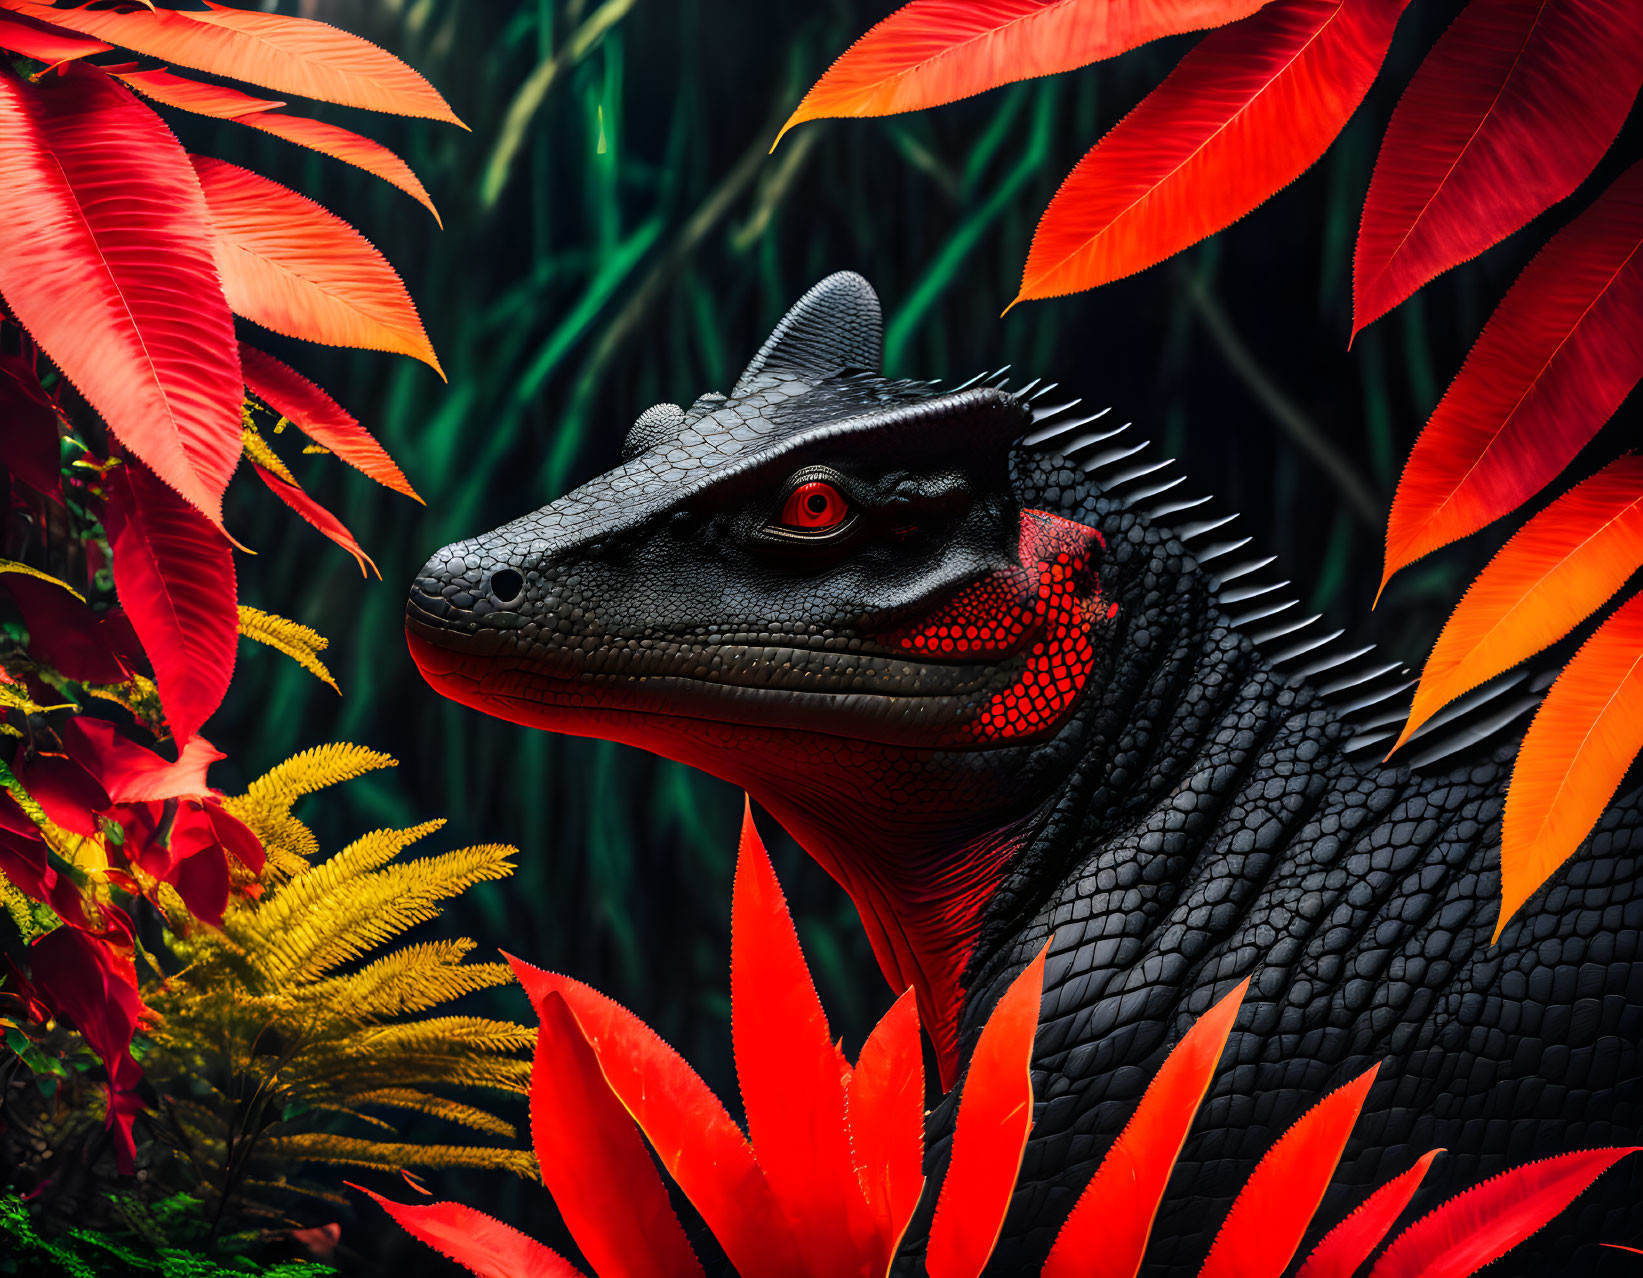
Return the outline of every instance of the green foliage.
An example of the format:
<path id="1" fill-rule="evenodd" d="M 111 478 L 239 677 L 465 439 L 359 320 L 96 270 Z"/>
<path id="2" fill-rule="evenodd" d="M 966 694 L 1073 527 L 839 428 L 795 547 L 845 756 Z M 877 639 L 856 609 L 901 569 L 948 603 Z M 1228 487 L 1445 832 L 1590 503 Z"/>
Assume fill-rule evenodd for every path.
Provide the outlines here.
<path id="1" fill-rule="evenodd" d="M 50 1238 L 39 1232 L 26 1204 L 15 1195 L 0 1197 L 0 1274 L 44 1278 L 124 1278 L 128 1275 L 158 1275 L 162 1278 L 321 1278 L 338 1272 L 327 1266 L 309 1262 L 287 1262 L 265 1267 L 238 1256 L 214 1260 L 196 1252 L 174 1247 L 151 1247 L 140 1241 L 116 1238 L 98 1231 L 76 1228 Z"/>

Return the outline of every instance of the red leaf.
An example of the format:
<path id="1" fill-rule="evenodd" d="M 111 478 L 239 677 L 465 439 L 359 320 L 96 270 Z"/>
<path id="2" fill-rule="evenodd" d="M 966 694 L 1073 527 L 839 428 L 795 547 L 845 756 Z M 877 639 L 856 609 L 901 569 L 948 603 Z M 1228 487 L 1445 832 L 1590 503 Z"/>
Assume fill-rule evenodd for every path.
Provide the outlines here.
<path id="1" fill-rule="evenodd" d="M 1506 800 L 1501 855 L 1502 905 L 1493 940 L 1498 941 L 1507 921 L 1579 847 L 1603 813 L 1643 745 L 1643 594 L 1636 595 L 1616 610 L 1581 648 L 1553 683 L 1519 747 Z"/>
<path id="2" fill-rule="evenodd" d="M 1292 1125 L 1264 1156 L 1236 1198 L 1200 1272 L 1199 1278 L 1277 1278 L 1287 1267 L 1323 1197 L 1378 1070 L 1378 1065 L 1332 1092 Z"/>
<path id="3" fill-rule="evenodd" d="M 314 441 L 371 478 L 420 502 L 420 498 L 382 446 L 323 390 L 280 361 L 242 342 L 240 346 L 241 366 L 247 388 Z"/>
<path id="4" fill-rule="evenodd" d="M 0 432 L 0 462 L 16 477 L 38 491 L 54 496 L 60 494 L 60 452 L 59 419 L 54 405 L 40 387 L 32 362 L 21 357 L 0 354 L 0 419 L 6 423 L 6 429 Z"/>
<path id="5" fill-rule="evenodd" d="M 57 8 L 27 0 L 5 0 L 4 7 L 178 65 L 300 96 L 396 114 L 438 119 L 461 125 L 441 96 L 421 75 L 384 50 L 346 31 L 309 19 L 210 5 L 208 11 L 163 10 L 125 13 Z"/>
<path id="6" fill-rule="evenodd" d="M 238 122 L 361 168 L 406 192 L 427 207 L 439 223 L 439 215 L 422 185 L 407 164 L 383 145 L 337 126 L 309 118 L 291 116 L 275 110 L 285 103 L 257 98 L 226 87 L 207 84 L 175 75 L 163 69 L 115 73 L 119 79 L 162 105 Z"/>
<path id="7" fill-rule="evenodd" d="M 752 820 L 750 806 L 746 803 L 733 891 L 731 954 L 732 1035 L 735 1061 L 753 1149 L 769 1185 L 814 1270 L 853 1274 L 867 1257 L 876 1261 L 883 1242 L 875 1236 L 849 1147 L 846 1108 L 847 1063 L 832 1038 L 783 895 Z"/>
<path id="8" fill-rule="evenodd" d="M 1030 1065 L 1042 994 L 1045 961 L 1049 945 L 1047 941 L 1036 957 L 1012 983 L 988 1017 L 972 1053 L 962 1085 L 949 1165 L 938 1199 L 928 1242 L 927 1269 L 930 1278 L 974 1278 L 982 1272 L 1000 1233 L 1032 1124 L 1033 1098 Z"/>
<path id="9" fill-rule="evenodd" d="M 70 679 L 95 684 L 124 683 L 131 676 L 114 652 L 108 631 L 88 606 L 62 585 L 19 573 L 0 574 L 0 588 L 11 592 L 29 633 L 29 656 Z"/>
<path id="10" fill-rule="evenodd" d="M 1004 84 L 1068 71 L 1162 37 L 1229 23 L 1256 11 L 1267 0 L 912 0 L 862 36 L 813 86 L 776 139 L 801 122 L 815 118 L 880 116 L 923 109 L 977 94 Z"/>
<path id="11" fill-rule="evenodd" d="M 110 536 L 116 592 L 154 667 L 161 702 L 174 737 L 186 742 L 220 704 L 232 675 L 238 632 L 234 567 L 228 543 L 195 511 L 181 502 L 141 466 L 130 462 L 108 473 L 103 520 Z"/>
<path id="12" fill-rule="evenodd" d="M 111 46 L 103 42 L 72 34 L 22 17 L 0 14 L 0 47 L 22 56 L 49 64 L 55 64 L 110 50 Z"/>
<path id="13" fill-rule="evenodd" d="M 630 1011 L 580 982 L 535 968 L 508 954 L 509 964 L 538 1012 L 549 994 L 559 994 L 573 1010 L 583 1034 L 597 1055 L 606 1081 L 644 1132 L 660 1160 L 719 1241 L 737 1272 L 750 1278 L 804 1272 L 797 1252 L 793 1250 L 766 1180 L 745 1137 L 718 1100 L 683 1059 Z"/>
<path id="14" fill-rule="evenodd" d="M 247 826 L 223 807 L 220 799 L 213 797 L 204 802 L 204 810 L 217 842 L 253 874 L 261 874 L 266 858 L 265 849 L 255 833 Z"/>
<path id="15" fill-rule="evenodd" d="M 75 760 L 63 756 L 38 754 L 30 756 L 26 746 L 19 745 L 13 769 L 26 792 L 39 803 L 52 823 L 75 834 L 89 836 L 99 831 L 95 815 L 111 807 L 111 800 L 97 780 Z"/>
<path id="16" fill-rule="evenodd" d="M 1550 1221 L 1610 1166 L 1639 1147 L 1585 1150 L 1516 1167 L 1450 1199 L 1399 1235 L 1373 1267 L 1370 1278 L 1465 1278 L 1511 1249 Z"/>
<path id="17" fill-rule="evenodd" d="M 99 70 L 71 64 L 44 83 L 32 86 L 0 68 L 0 290 L 19 321 L 100 414 L 123 444 L 220 528 L 222 495 L 240 453 L 242 388 L 231 318 L 210 252 L 210 225 L 198 182 L 183 150 L 154 113 Z"/>
<path id="18" fill-rule="evenodd" d="M 1434 1159 L 1443 1150 L 1435 1149 L 1425 1154 L 1408 1170 L 1376 1190 L 1349 1216 L 1323 1237 L 1297 1273 L 1296 1278 L 1351 1278 L 1365 1262 L 1409 1204 Z"/>
<path id="19" fill-rule="evenodd" d="M 1535 256 L 1495 311 L 1411 452 L 1390 511 L 1382 587 L 1402 566 L 1501 517 L 1538 492 L 1569 463 L 1613 413 L 1643 374 L 1643 165 L 1629 168 L 1601 197 Z"/>
<path id="20" fill-rule="evenodd" d="M 375 564 L 363 550 L 349 531 L 335 516 L 306 493 L 303 489 L 256 463 L 252 463 L 254 471 L 270 490 L 314 527 L 354 556 L 361 569 L 362 575 L 368 575 L 368 571 L 378 571 Z"/>
<path id="21" fill-rule="evenodd" d="M 671 1207 L 666 1190 L 632 1120 L 606 1082 L 596 1056 L 562 995 L 553 992 L 544 997 L 532 1080 L 530 1112 L 533 1142 L 543 1179 L 584 1257 L 597 1274 L 638 1278 L 674 1278 L 703 1272 Z"/>
<path id="22" fill-rule="evenodd" d="M 1190 1128 L 1206 1093 L 1249 984 L 1247 979 L 1205 1012 L 1170 1052 L 1146 1090 L 1136 1112 L 1115 1141 L 1061 1229 L 1040 1278 L 1133 1278 L 1140 1268 L 1160 1201 Z"/>
<path id="23" fill-rule="evenodd" d="M 116 1154 L 122 1173 L 132 1171 L 131 1122 L 140 1105 L 130 1093 L 141 1073 L 130 1052 L 131 1039 L 146 1010 L 126 965 L 116 958 L 107 945 L 75 927 L 64 925 L 34 940 L 29 951 L 30 972 L 37 990 L 58 1014 L 67 1017 L 102 1061 L 108 1074 L 109 1105 L 106 1123 L 116 1137 Z"/>
<path id="24" fill-rule="evenodd" d="M 473 1209 L 457 1203 L 441 1202 L 422 1205 L 400 1204 L 384 1198 L 352 1182 L 344 1182 L 375 1200 L 402 1228 L 443 1255 L 483 1278 L 585 1278 L 582 1271 L 548 1248 L 507 1225 Z"/>
<path id="25" fill-rule="evenodd" d="M 174 762 L 120 734 L 114 724 L 104 720 L 82 716 L 65 723 L 60 733 L 71 756 L 94 775 L 115 803 L 157 802 L 180 797 L 201 797 L 211 792 L 205 778 L 210 764 L 226 757 L 198 735 L 186 740 L 178 759 Z"/>
<path id="26" fill-rule="evenodd" d="M 1448 268 L 1473 258 L 1576 190 L 1614 141 L 1643 82 L 1643 31 L 1630 0 L 1473 0 L 1432 48 L 1396 108 L 1387 129 L 1365 203 L 1354 263 L 1354 334 Z"/>
<path id="27" fill-rule="evenodd" d="M 189 911 L 195 918 L 220 927 L 229 894 L 229 882 L 227 864 L 221 848 L 214 845 L 199 850 L 179 860 L 165 878 L 178 892 Z"/>
<path id="28" fill-rule="evenodd" d="M 1632 573 L 1643 564 L 1643 457 L 1628 454 L 1561 496 L 1515 534 L 1476 579 L 1449 618 L 1423 668 L 1404 729 L 1393 749 L 1403 744 L 1423 723 L 1450 701 L 1562 638 L 1621 588 Z"/>
<path id="29" fill-rule="evenodd" d="M 0 828 L 0 874 L 27 896 L 38 901 L 45 901 L 56 882 L 56 874 L 49 864 L 44 843 L 37 830 L 31 836 L 15 832 L 10 827 Z"/>
<path id="30" fill-rule="evenodd" d="M 1165 80 L 1083 158 L 1056 194 L 1036 229 L 1017 302 L 1089 289 L 1147 268 L 1231 224 L 1294 180 L 1323 154 L 1364 96 L 1375 77 L 1407 0 L 1276 0 L 1252 17 L 1206 36 Z"/>
<path id="31" fill-rule="evenodd" d="M 284 335 L 327 344 L 398 352 L 418 358 L 444 376 L 404 285 L 383 257 L 359 232 L 311 200 L 263 177 L 222 161 L 196 156 L 192 159 L 209 207 L 216 262 L 228 302 L 235 313 Z"/>
<path id="32" fill-rule="evenodd" d="M 846 1089 L 851 1144 L 864 1197 L 877 1222 L 881 1237 L 893 1243 L 905 1230 L 923 1186 L 924 1118 L 925 1082 L 915 992 L 910 988 L 896 1001 L 867 1038 Z"/>

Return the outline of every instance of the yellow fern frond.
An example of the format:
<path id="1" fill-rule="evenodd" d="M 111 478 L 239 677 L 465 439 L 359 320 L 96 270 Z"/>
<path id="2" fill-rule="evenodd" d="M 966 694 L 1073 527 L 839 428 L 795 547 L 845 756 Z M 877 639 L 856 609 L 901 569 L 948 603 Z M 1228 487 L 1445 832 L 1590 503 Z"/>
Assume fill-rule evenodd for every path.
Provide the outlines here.
<path id="1" fill-rule="evenodd" d="M 369 1028 L 354 1036 L 350 1047 L 354 1053 L 371 1055 L 459 1054 L 465 1051 L 508 1052 L 532 1048 L 536 1039 L 536 1031 L 508 1022 L 473 1016 L 447 1016 Z"/>
<path id="2" fill-rule="evenodd" d="M 437 1169 L 471 1168 L 507 1170 L 526 1178 L 535 1178 L 538 1173 L 534 1157 L 521 1149 L 452 1146 L 381 1142 L 322 1133 L 304 1133 L 291 1136 L 271 1137 L 267 1142 L 271 1153 L 286 1158 L 393 1171 L 406 1167 Z"/>
<path id="3" fill-rule="evenodd" d="M 285 654 L 338 692 L 338 685 L 317 654 L 329 647 L 329 641 L 312 629 L 291 620 L 244 605 L 239 605 L 239 633 Z"/>
<path id="4" fill-rule="evenodd" d="M 464 940 L 407 945 L 354 972 L 326 978 L 301 988 L 300 1000 L 318 1003 L 365 1021 L 427 1009 L 480 989 L 504 985 L 513 978 L 506 964 L 461 962 L 475 943 Z"/>
<path id="5" fill-rule="evenodd" d="M 512 1140 L 516 1134 L 514 1126 L 482 1109 L 414 1088 L 381 1088 L 349 1097 L 346 1103 L 351 1107 L 376 1106 L 421 1113 Z"/>
<path id="6" fill-rule="evenodd" d="M 318 847 L 310 833 L 290 816 L 290 809 L 298 799 L 319 790 L 382 768 L 397 766 L 397 761 L 389 755 L 346 743 L 335 743 L 306 750 L 279 764 L 249 785 L 245 794 L 229 801 L 230 809 L 262 836 L 265 827 L 276 837 L 285 821 L 293 821 L 302 832 L 301 847 L 286 844 L 292 851 L 311 858 L 318 855 Z"/>
<path id="7" fill-rule="evenodd" d="M 293 486 L 297 483 L 294 475 L 252 424 L 249 411 L 242 409 L 242 440 L 244 455 L 251 461 L 275 474 Z"/>

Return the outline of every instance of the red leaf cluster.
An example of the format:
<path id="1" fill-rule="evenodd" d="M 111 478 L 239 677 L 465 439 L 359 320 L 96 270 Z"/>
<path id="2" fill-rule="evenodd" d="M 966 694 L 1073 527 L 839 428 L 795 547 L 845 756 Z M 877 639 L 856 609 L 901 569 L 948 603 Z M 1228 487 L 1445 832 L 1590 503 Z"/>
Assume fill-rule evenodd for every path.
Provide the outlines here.
<path id="1" fill-rule="evenodd" d="M 223 524 L 223 495 L 243 453 L 259 448 L 257 473 L 282 500 L 365 565 L 370 561 L 339 520 L 301 489 L 253 431 L 261 403 L 372 478 L 414 496 L 403 475 L 362 426 L 299 374 L 236 339 L 235 313 L 300 339 L 405 352 L 439 367 L 415 310 L 392 267 L 350 226 L 299 195 L 228 163 L 186 153 L 151 103 L 239 122 L 367 170 L 434 208 L 409 166 L 378 143 L 337 126 L 284 113 L 279 102 L 157 68 L 101 59 L 117 47 L 225 78 L 373 110 L 461 122 L 419 74 L 368 42 L 319 21 L 211 4 L 200 10 L 62 8 L 30 0 L 0 1 L 0 326 L 16 325 L 22 354 L 0 356 L 0 459 L 16 524 L 51 530 L 29 546 L 52 570 L 0 557 L 0 600 L 27 635 L 0 668 L 0 719 L 19 742 L 0 781 L 0 875 L 64 920 L 32 944 L 28 975 L 11 974 L 35 1007 L 71 1020 L 109 1071 L 109 1121 L 129 1165 L 136 1067 L 128 1049 L 142 1014 L 132 967 L 132 931 L 117 892 L 181 901 L 192 921 L 219 923 L 235 882 L 248 885 L 263 866 L 263 848 L 205 781 L 216 752 L 198 734 L 230 685 L 240 625 L 232 542 Z M 124 727 L 87 712 L 91 694 L 130 708 L 140 726 Z M 104 435 L 80 419 L 89 407 L 107 428 L 108 456 L 98 456 Z M 137 736 L 175 743 L 171 759 L 140 743 Z M 92 586 L 110 568 L 117 602 Z M 63 376 L 48 393 L 44 359 Z M 45 64 L 28 75 L 9 55 Z"/>

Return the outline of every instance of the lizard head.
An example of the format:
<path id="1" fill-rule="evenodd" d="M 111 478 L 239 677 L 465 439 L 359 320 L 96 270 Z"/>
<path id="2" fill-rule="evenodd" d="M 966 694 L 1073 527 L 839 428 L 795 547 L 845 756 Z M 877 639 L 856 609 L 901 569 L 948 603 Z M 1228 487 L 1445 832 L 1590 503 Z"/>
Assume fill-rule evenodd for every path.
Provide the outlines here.
<path id="1" fill-rule="evenodd" d="M 949 392 L 880 376 L 881 322 L 877 298 L 861 277 L 844 272 L 817 284 L 780 323 L 730 393 L 647 410 L 628 433 L 618 467 L 531 514 L 435 553 L 415 579 L 407 606 L 408 645 L 425 678 L 448 698 L 525 725 L 633 744 L 733 781 L 756 797 L 852 895 L 892 987 L 914 985 L 947 1082 L 955 1076 L 961 980 L 987 903 L 1069 762 L 1078 706 L 1107 669 L 1117 608 L 1101 591 L 1102 535 L 1093 527 L 1022 502 L 1012 481 L 1012 445 L 1032 424 L 1024 402 L 989 385 Z"/>
<path id="2" fill-rule="evenodd" d="M 620 466 L 534 513 L 434 554 L 414 582 L 407 608 L 408 644 L 425 677 L 444 695 L 499 717 L 551 730 L 623 740 L 676 755 L 669 742 L 700 747 L 703 727 L 810 733 L 899 748 L 975 749 L 1052 735 L 1071 708 L 1094 666 L 1094 638 L 1110 607 L 1099 593 L 1100 533 L 1056 514 L 1020 509 L 1011 487 L 1008 451 L 1031 417 L 1010 394 L 987 387 L 951 393 L 879 377 L 881 329 L 877 298 L 861 277 L 843 272 L 814 287 L 779 325 L 728 396 L 705 395 L 688 409 L 662 404 L 642 414 L 626 439 Z"/>

